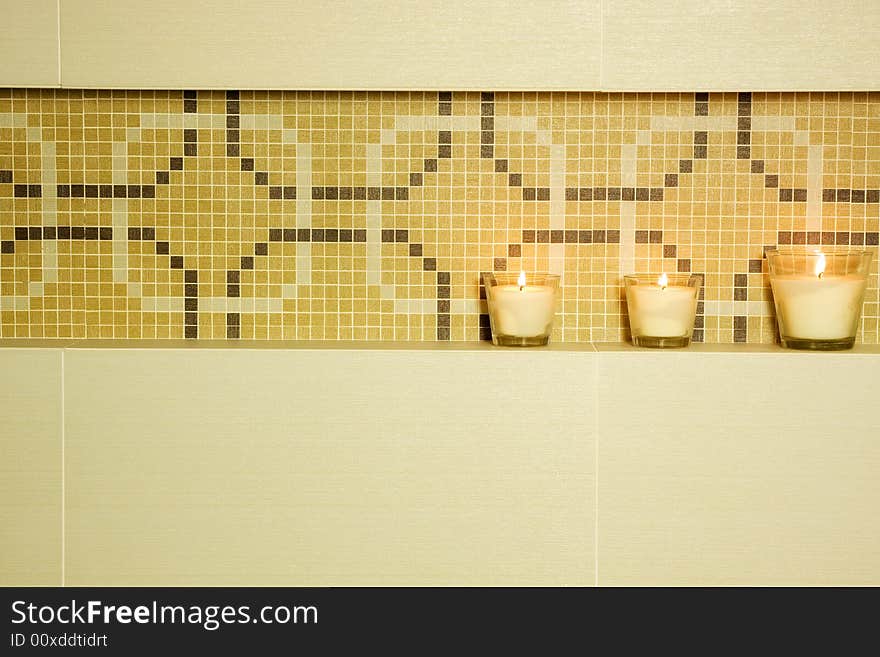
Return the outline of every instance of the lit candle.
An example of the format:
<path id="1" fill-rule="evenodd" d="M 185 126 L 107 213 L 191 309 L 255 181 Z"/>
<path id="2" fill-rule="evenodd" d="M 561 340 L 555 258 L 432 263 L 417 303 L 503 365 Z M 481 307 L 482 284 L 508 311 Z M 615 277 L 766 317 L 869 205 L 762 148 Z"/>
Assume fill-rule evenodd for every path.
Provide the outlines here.
<path id="1" fill-rule="evenodd" d="M 687 346 L 693 331 L 696 309 L 699 279 L 691 276 L 677 276 L 672 282 L 667 274 L 663 273 L 655 281 L 637 276 L 626 276 L 626 296 L 633 342 L 638 346 L 666 347 Z"/>
<path id="2" fill-rule="evenodd" d="M 533 344 L 547 344 L 555 313 L 556 289 L 559 277 L 551 275 L 536 276 L 533 281 L 527 282 L 526 272 L 521 272 L 514 284 L 512 280 L 512 274 L 509 278 L 500 274 L 483 276 L 486 281 L 487 298 L 492 326 L 493 340 L 497 344 L 505 344 L 527 346 Z M 536 337 L 539 341 L 528 341 Z"/>
<path id="3" fill-rule="evenodd" d="M 812 258 L 814 271 L 806 273 L 778 273 L 771 276 L 771 286 L 783 340 L 830 341 L 847 340 L 855 335 L 866 285 L 866 275 L 859 273 L 835 274 L 826 272 L 826 257 L 824 253 L 815 253 Z"/>

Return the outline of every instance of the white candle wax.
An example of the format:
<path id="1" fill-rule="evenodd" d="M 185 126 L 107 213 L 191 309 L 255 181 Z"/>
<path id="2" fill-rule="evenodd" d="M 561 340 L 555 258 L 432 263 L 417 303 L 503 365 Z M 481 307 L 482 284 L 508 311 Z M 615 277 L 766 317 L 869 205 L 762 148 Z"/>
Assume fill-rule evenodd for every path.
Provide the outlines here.
<path id="1" fill-rule="evenodd" d="M 821 276 L 803 274 L 799 275 L 778 275 L 770 279 L 776 308 L 787 338 L 812 339 L 845 339 L 853 336 L 856 322 L 859 316 L 866 283 L 865 277 L 858 275 L 826 275 Z"/>
<path id="2" fill-rule="evenodd" d="M 688 336 L 693 327 L 696 308 L 696 288 L 685 286 L 662 286 L 655 284 L 628 285 L 626 292 L 631 329 L 633 336 L 664 337 L 679 337 Z"/>
<path id="3" fill-rule="evenodd" d="M 555 291 L 552 287 L 529 285 L 521 287 L 516 284 L 491 287 L 488 300 L 489 308 L 493 318 L 495 331 L 502 335 L 518 337 L 533 337 L 548 334 L 548 327 L 553 321 L 555 301 Z"/>

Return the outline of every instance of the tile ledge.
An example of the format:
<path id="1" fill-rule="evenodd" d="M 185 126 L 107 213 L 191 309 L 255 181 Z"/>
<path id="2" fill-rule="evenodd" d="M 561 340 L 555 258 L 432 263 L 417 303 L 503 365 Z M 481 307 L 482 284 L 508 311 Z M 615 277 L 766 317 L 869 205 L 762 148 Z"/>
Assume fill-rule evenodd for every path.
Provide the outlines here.
<path id="1" fill-rule="evenodd" d="M 629 343 L 611 342 L 589 343 L 555 343 L 542 347 L 524 349 L 497 347 L 486 341 L 454 341 L 448 342 L 322 341 L 240 340 L 103 340 L 87 339 L 79 340 L 57 339 L 0 339 L 0 349 L 149 350 L 228 350 L 232 351 L 263 350 L 292 350 L 311 351 L 334 350 L 367 351 L 425 351 L 458 352 L 536 353 L 540 351 L 582 353 L 674 354 L 727 353 L 804 355 L 820 357 L 827 354 L 848 355 L 880 355 L 880 345 L 873 344 L 856 345 L 855 349 L 839 352 L 807 352 L 784 349 L 777 344 L 714 344 L 696 343 L 687 348 L 663 350 L 632 347 Z"/>

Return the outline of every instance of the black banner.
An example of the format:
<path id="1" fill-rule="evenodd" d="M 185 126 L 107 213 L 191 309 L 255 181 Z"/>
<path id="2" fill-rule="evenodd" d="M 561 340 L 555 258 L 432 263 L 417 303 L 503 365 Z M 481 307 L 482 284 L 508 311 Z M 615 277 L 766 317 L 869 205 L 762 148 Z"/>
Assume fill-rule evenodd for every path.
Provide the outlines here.
<path id="1" fill-rule="evenodd" d="M 41 650 L 137 654 L 147 651 L 221 650 L 250 652 L 272 646 L 288 651 L 319 649 L 323 655 L 354 647 L 408 655 L 441 647 L 459 654 L 540 645 L 539 654 L 585 650 L 595 641 L 616 641 L 621 648 L 700 645 L 700 636 L 713 637 L 712 644 L 751 646 L 758 636 L 764 649 L 776 642 L 787 649 L 807 637 L 814 648 L 833 631 L 834 654 L 847 654 L 846 646 L 875 626 L 877 589 L 663 589 L 297 588 L 11 588 L 1 589 L 5 632 L 2 655 Z"/>

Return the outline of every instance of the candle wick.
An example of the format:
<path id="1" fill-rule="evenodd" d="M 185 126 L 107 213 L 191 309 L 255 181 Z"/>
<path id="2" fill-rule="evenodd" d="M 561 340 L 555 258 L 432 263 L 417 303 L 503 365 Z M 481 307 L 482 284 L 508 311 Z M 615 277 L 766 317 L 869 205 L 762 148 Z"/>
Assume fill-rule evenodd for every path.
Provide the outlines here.
<path id="1" fill-rule="evenodd" d="M 520 291 L 523 291 L 524 286 L 520 285 L 519 288 Z"/>
<path id="2" fill-rule="evenodd" d="M 824 272 L 821 272 L 816 276 L 820 279 L 824 278 L 823 277 Z"/>

